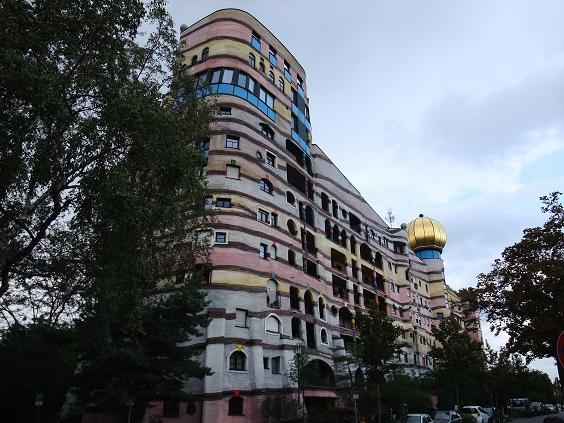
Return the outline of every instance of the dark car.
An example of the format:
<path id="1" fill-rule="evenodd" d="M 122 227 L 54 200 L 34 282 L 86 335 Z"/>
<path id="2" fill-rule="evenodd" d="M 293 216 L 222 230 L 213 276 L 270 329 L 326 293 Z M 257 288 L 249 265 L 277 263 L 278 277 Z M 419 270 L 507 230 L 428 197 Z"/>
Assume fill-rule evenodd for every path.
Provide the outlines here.
<path id="1" fill-rule="evenodd" d="M 435 414 L 434 420 L 433 418 L 434 423 L 462 423 L 462 418 L 456 411 L 450 410 L 438 410 Z"/>

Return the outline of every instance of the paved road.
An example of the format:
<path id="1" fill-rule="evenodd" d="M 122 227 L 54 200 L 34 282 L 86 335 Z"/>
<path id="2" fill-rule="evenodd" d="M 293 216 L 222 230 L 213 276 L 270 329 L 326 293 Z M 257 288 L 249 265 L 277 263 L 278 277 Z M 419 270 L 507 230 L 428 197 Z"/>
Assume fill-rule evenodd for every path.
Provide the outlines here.
<path id="1" fill-rule="evenodd" d="M 564 413 L 559 413 L 557 414 L 545 415 L 526 418 L 516 418 L 511 420 L 510 423 L 543 423 L 543 421 L 546 417 L 551 416 L 557 416 L 563 419 L 564 419 Z"/>

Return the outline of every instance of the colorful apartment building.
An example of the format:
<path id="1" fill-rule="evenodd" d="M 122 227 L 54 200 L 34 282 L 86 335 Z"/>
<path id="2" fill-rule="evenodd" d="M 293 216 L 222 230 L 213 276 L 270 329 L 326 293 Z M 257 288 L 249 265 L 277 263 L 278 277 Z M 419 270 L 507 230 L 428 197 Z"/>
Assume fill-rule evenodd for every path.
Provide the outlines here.
<path id="1" fill-rule="evenodd" d="M 162 422 L 260 422 L 263 401 L 271 395 L 294 396 L 295 388 L 286 374 L 298 343 L 306 343 L 318 375 L 316 383 L 304 391 L 306 405 L 339 403 L 339 389 L 335 385 L 334 356 L 346 354 L 354 336 L 353 317 L 357 308 L 378 307 L 407 330 L 406 341 L 410 344 L 397 359 L 409 374 L 417 377 L 434 367 L 428 353 L 434 342 L 430 329 L 453 312 L 464 322 L 469 319 L 454 291 L 446 285 L 441 254 L 447 235 L 441 223 L 421 215 L 408 225 L 392 228 L 383 220 L 313 140 L 305 70 L 283 43 L 252 15 L 237 9 L 219 10 L 188 27 L 182 25 L 180 41 L 187 72 L 198 77 L 203 87 L 199 95 L 215 94 L 218 111 L 209 139 L 202 143 L 208 160 L 204 168 L 210 195 L 207 206 L 215 214 L 209 276 L 202 287 L 208 291 L 210 323 L 202 337 L 190 340 L 189 347 L 201 349 L 202 362 L 214 372 L 202 380 L 187 380 L 186 387 L 195 400 L 185 403 L 165 402 L 148 411 L 147 423 L 152 416 L 162 416 Z"/>

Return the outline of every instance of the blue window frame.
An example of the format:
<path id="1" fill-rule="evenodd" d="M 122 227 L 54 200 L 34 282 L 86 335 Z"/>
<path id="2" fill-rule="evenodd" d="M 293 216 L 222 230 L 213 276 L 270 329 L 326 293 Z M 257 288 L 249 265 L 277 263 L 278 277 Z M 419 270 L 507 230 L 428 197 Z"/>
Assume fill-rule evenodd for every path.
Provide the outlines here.
<path id="1" fill-rule="evenodd" d="M 252 34 L 251 44 L 253 48 L 260 52 L 261 50 L 261 43 L 260 36 L 254 32 Z"/>
<path id="2" fill-rule="evenodd" d="M 276 67 L 277 67 L 277 63 L 276 52 L 272 47 L 270 47 L 269 52 L 269 59 L 270 63 Z"/>

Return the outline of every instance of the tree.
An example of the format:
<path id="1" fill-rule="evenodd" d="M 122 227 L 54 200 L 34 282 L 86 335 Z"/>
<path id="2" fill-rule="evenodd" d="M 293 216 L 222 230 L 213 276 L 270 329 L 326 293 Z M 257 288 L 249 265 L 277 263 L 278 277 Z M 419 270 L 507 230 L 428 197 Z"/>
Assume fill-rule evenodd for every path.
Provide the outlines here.
<path id="1" fill-rule="evenodd" d="M 371 309 L 364 313 L 357 309 L 356 322 L 359 333 L 358 341 L 353 350 L 353 354 L 359 361 L 363 373 L 364 389 L 361 396 L 361 401 L 369 408 L 373 408 L 372 391 L 376 393 L 376 407 L 378 419 L 378 423 L 382 422 L 381 386 L 385 381 L 385 377 L 397 368 L 397 364 L 394 360 L 400 352 L 404 344 L 398 340 L 405 331 L 401 328 L 396 326 L 388 316 L 376 309 Z"/>
<path id="2" fill-rule="evenodd" d="M 41 322 L 54 329 L 63 324 L 72 332 L 80 358 L 78 377 L 72 384 L 79 398 L 113 411 L 120 409 L 126 396 L 135 396 L 140 407 L 151 399 L 183 397 L 183 382 L 190 377 L 201 377 L 210 371 L 200 365 L 196 352 L 179 344 L 199 334 L 199 327 L 207 323 L 202 311 L 206 301 L 199 289 L 202 278 L 195 265 L 206 261 L 210 241 L 200 230 L 210 222 L 203 205 L 206 197 L 205 181 L 200 177 L 203 160 L 200 143 L 208 137 L 214 105 L 196 98 L 196 80 L 184 75 L 179 59 L 175 32 L 164 1 L 41 1 L 7 0 L 0 5 L 0 70 L 3 76 L 0 82 L 0 214 L 0 309 L 5 325 L 13 328 Z"/>
<path id="3" fill-rule="evenodd" d="M 314 367 L 309 365 L 311 360 L 307 346 L 303 343 L 296 344 L 294 355 L 292 359 L 289 363 L 288 378 L 291 382 L 297 386 L 298 392 L 298 414 L 301 419 L 304 419 L 305 411 L 303 393 L 305 387 L 315 378 Z"/>
<path id="4" fill-rule="evenodd" d="M 455 316 L 450 316 L 440 322 L 439 327 L 434 327 L 432 331 L 438 345 L 433 347 L 428 355 L 435 360 L 437 368 L 434 373 L 437 388 L 446 387 L 455 394 L 453 399 L 460 408 L 462 399 L 469 400 L 474 398 L 462 397 L 461 395 L 472 395 L 476 392 L 482 392 L 478 388 L 483 381 L 485 370 L 485 360 L 481 344 L 471 339 L 468 333 L 464 331 Z M 441 401 L 444 406 L 446 401 L 443 397 Z M 445 396 L 450 399 L 447 391 Z"/>
<path id="5" fill-rule="evenodd" d="M 525 229 L 521 240 L 503 251 L 500 259 L 496 259 L 489 273 L 483 273 L 478 276 L 478 284 L 473 293 L 475 303 L 485 314 L 488 321 L 496 332 L 504 331 L 509 335 L 508 350 L 524 355 L 529 360 L 533 358 L 552 357 L 558 362 L 556 355 L 556 344 L 564 319 L 564 307 L 562 303 L 564 296 L 564 285 L 562 281 L 564 277 L 564 208 L 560 200 L 561 192 L 554 192 L 541 198 L 543 205 L 540 209 L 549 216 L 543 226 Z M 558 368 L 561 384 L 564 379 L 564 369 L 558 363 Z"/>

